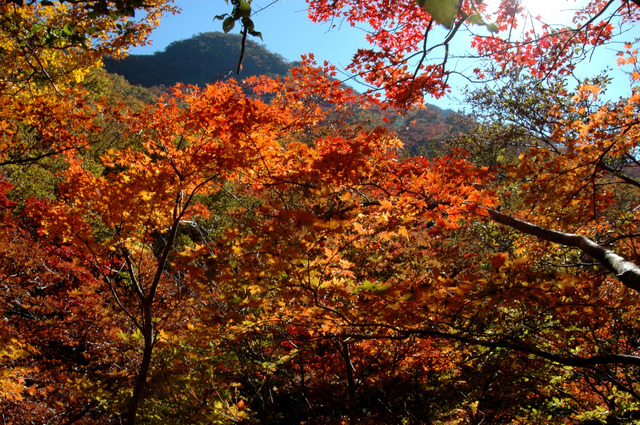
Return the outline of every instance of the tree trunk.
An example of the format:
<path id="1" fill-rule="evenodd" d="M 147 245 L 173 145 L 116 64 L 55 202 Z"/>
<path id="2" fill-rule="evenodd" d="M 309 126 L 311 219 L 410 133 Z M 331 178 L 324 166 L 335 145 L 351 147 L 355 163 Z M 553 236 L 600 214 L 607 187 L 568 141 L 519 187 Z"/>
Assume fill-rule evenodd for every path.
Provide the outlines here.
<path id="1" fill-rule="evenodd" d="M 190 202 L 192 196 L 183 204 L 183 195 L 181 191 L 177 196 L 173 214 L 173 222 L 163 249 L 159 259 L 153 280 L 146 293 L 143 288 L 139 285 L 132 268 L 130 268 L 130 273 L 133 281 L 138 289 L 142 310 L 142 331 L 144 339 L 143 357 L 140 365 L 134 386 L 134 391 L 124 418 L 126 425 L 135 425 L 138 410 L 146 388 L 148 375 L 150 367 L 155 339 L 152 308 L 156 293 L 160 284 L 168 259 L 170 253 L 173 248 L 174 241 L 179 227 L 182 214 Z"/>
<path id="2" fill-rule="evenodd" d="M 347 400 L 350 424 L 357 424 L 357 415 L 356 386 L 353 374 L 353 366 L 350 358 L 349 343 L 345 341 L 340 341 L 345 366 L 347 385 Z"/>
<path id="3" fill-rule="evenodd" d="M 125 423 L 128 425 L 135 425 L 137 413 L 141 401 L 142 401 L 146 385 L 151 362 L 154 343 L 154 332 L 152 318 L 152 299 L 145 298 L 143 302 L 143 333 L 144 341 L 143 356 L 136 379 L 132 397 L 129 403 L 129 407 L 125 417 Z"/>

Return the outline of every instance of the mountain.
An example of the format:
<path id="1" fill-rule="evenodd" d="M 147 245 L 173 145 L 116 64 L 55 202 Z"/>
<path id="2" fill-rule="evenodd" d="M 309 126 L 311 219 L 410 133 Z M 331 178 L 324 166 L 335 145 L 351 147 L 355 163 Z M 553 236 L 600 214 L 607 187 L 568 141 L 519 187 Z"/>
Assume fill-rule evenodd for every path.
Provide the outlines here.
<path id="1" fill-rule="evenodd" d="M 132 84 L 147 87 L 164 85 L 171 86 L 179 82 L 203 86 L 209 83 L 235 75 L 241 51 L 241 36 L 214 32 L 200 34 L 189 39 L 173 42 L 163 51 L 148 55 L 131 55 L 124 59 L 117 61 L 110 58 L 104 58 L 105 68 L 108 72 L 122 75 Z M 242 66 L 242 77 L 257 75 L 286 75 L 292 65 L 281 56 L 271 52 L 261 45 L 251 40 L 247 40 Z"/>

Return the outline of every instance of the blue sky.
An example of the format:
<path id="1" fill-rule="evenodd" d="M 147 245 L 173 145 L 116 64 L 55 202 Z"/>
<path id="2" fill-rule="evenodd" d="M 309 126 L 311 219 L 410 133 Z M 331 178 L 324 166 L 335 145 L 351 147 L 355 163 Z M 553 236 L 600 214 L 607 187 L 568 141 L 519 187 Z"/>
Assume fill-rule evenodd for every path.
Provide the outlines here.
<path id="1" fill-rule="evenodd" d="M 358 48 L 366 46 L 365 30 L 351 27 L 346 23 L 336 22 L 332 24 L 315 24 L 308 19 L 306 10 L 307 6 L 304 0 L 253 0 L 253 19 L 257 30 L 262 33 L 263 40 L 253 39 L 266 46 L 269 50 L 282 56 L 289 61 L 299 60 L 302 54 L 313 53 L 319 63 L 327 60 L 341 69 L 347 65 Z M 148 54 L 162 50 L 173 41 L 185 39 L 202 32 L 221 31 L 221 20 L 214 20 L 215 15 L 231 12 L 231 6 L 221 0 L 179 0 L 175 2 L 182 10 L 181 14 L 165 16 L 151 37 L 151 45 L 132 49 L 132 54 Z M 590 62 L 582 65 L 583 74 L 587 75 L 609 66 L 615 70 L 615 52 L 604 48 Z M 459 109 L 462 105 L 460 90 L 467 82 L 459 77 L 449 81 L 454 88 L 452 95 L 438 100 L 427 98 L 428 102 L 443 108 Z M 625 95 L 629 88 L 628 79 L 624 76 L 617 75 L 618 83 L 608 91 L 617 95 Z M 468 62 L 450 63 L 456 70 L 471 75 L 470 69 L 475 65 Z M 463 52 L 467 49 L 465 37 L 458 37 L 456 50 Z M 550 8 L 551 0 L 544 0 L 546 7 Z M 565 0 L 552 0 L 561 6 Z M 557 19 L 561 16 L 556 12 L 552 15 Z M 260 7 L 267 5 L 261 12 Z"/>

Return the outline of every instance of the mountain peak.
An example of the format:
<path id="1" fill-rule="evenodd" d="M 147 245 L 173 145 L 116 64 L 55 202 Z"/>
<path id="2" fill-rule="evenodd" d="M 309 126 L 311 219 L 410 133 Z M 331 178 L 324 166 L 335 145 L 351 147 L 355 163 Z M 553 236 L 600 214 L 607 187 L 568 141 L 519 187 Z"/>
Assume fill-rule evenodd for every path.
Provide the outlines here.
<path id="1" fill-rule="evenodd" d="M 105 58 L 105 67 L 108 72 L 122 75 L 132 84 L 147 87 L 162 85 L 169 86 L 179 83 L 201 85 L 235 76 L 241 50 L 242 36 L 213 32 L 199 34 L 189 39 L 173 42 L 162 51 L 149 55 L 131 55 L 122 60 L 117 61 L 110 58 Z M 292 65 L 281 56 L 267 50 L 264 46 L 251 40 L 246 40 L 245 50 L 240 78 L 256 75 L 286 75 Z"/>

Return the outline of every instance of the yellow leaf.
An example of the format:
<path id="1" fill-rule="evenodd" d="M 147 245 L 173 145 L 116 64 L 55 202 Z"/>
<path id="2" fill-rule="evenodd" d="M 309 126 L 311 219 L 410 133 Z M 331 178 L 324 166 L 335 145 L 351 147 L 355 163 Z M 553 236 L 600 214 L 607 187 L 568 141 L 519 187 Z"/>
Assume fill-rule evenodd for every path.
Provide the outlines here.
<path id="1" fill-rule="evenodd" d="M 409 238 L 409 234 L 407 228 L 404 226 L 400 226 L 400 227 L 397 232 L 398 235 L 406 237 L 408 240 Z"/>

